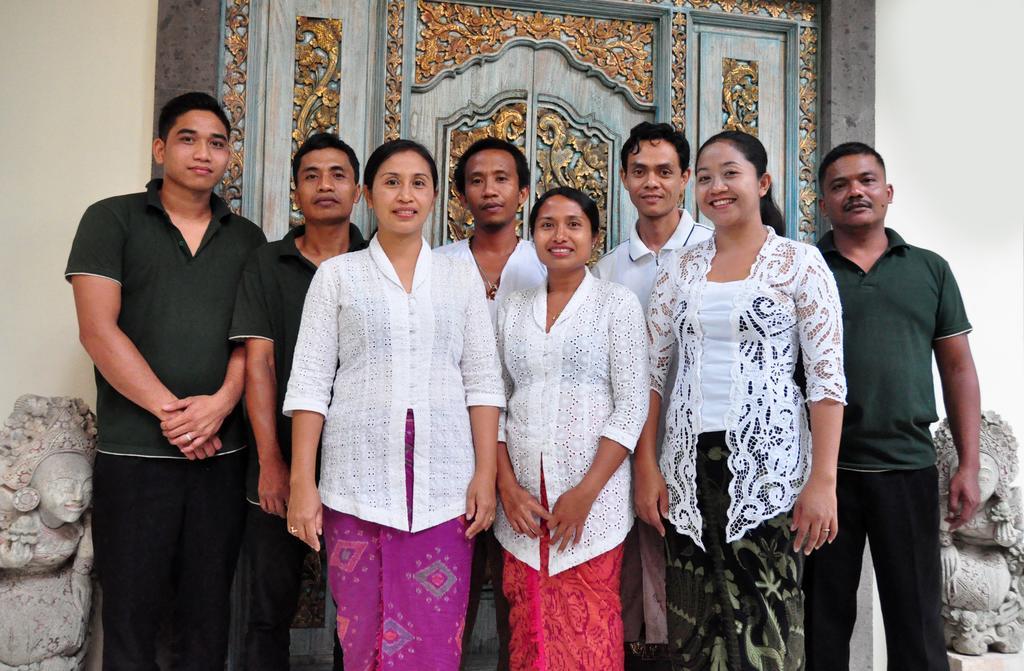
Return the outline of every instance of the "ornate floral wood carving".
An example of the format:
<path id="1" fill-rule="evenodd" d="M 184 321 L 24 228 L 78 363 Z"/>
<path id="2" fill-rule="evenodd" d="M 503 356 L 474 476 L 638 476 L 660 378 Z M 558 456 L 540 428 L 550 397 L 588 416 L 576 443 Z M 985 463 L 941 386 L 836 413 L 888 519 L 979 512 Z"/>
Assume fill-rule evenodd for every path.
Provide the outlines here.
<path id="1" fill-rule="evenodd" d="M 509 9 L 422 0 L 417 0 L 421 27 L 417 44 L 415 83 L 424 85 L 442 73 L 452 71 L 478 58 L 496 55 L 506 44 L 518 39 L 533 41 L 549 40 L 559 43 L 572 54 L 575 59 L 603 74 L 609 81 L 624 86 L 640 102 L 653 103 L 653 79 L 652 46 L 654 23 L 569 15 L 558 15 Z"/>
<path id="2" fill-rule="evenodd" d="M 672 123 L 676 129 L 684 130 L 686 123 L 686 91 L 687 15 L 682 12 L 678 12 L 673 16 L 672 25 Z"/>
<path id="3" fill-rule="evenodd" d="M 723 130 L 736 130 L 748 133 L 756 137 L 758 133 L 758 108 L 759 100 L 758 77 L 758 62 L 729 58 L 723 58 L 722 69 L 723 74 L 722 95 Z"/>
<path id="4" fill-rule="evenodd" d="M 800 112 L 798 147 L 799 173 L 799 205 L 800 213 L 798 239 L 813 244 L 817 238 L 817 229 L 815 211 L 817 196 L 816 186 L 817 116 L 817 51 L 818 45 L 817 32 L 814 28 L 802 27 L 800 33 L 799 108 Z"/>
<path id="5" fill-rule="evenodd" d="M 310 135 L 320 132 L 336 132 L 340 99 L 340 45 L 342 37 L 342 23 L 340 19 L 319 18 L 300 16 L 296 18 L 295 51 L 295 70 L 293 95 L 292 156 Z M 292 226 L 301 223 L 302 218 L 295 201 L 293 189 L 290 217 Z"/>
<path id="6" fill-rule="evenodd" d="M 604 253 L 607 225 L 609 179 L 611 160 L 610 141 L 585 134 L 558 110 L 548 107 L 540 107 L 536 127 L 537 152 L 536 161 L 539 171 L 536 183 L 536 192 L 538 196 L 553 188 L 564 186 L 574 187 L 586 193 L 597 203 L 601 218 L 601 226 L 591 263 L 595 262 Z"/>
<path id="7" fill-rule="evenodd" d="M 715 9 L 728 13 L 736 13 L 755 16 L 770 16 L 774 18 L 784 18 L 796 20 L 813 21 L 817 14 L 817 7 L 816 3 L 782 0 L 677 0 L 677 4 L 683 6 L 695 9 Z"/>
<path id="8" fill-rule="evenodd" d="M 387 32 L 385 92 L 384 109 L 384 140 L 399 139 L 401 129 L 402 63 L 405 0 L 389 0 L 387 7 L 387 17 L 386 28 Z"/>
<path id="9" fill-rule="evenodd" d="M 231 154 L 226 172 L 222 181 L 222 196 L 234 213 L 240 213 L 242 202 L 242 181 L 244 166 L 244 145 L 249 34 L 248 36 L 250 0 L 226 0 L 224 54 L 225 69 L 221 89 L 221 98 L 231 123 L 229 139 Z"/>
<path id="10" fill-rule="evenodd" d="M 527 106 L 525 102 L 514 102 L 504 104 L 489 115 L 481 119 L 472 119 L 461 124 L 451 131 L 449 142 L 448 159 L 448 180 L 447 227 L 452 240 L 461 240 L 473 235 L 473 222 L 471 213 L 462 206 L 456 194 L 454 175 L 456 163 L 468 147 L 478 140 L 489 137 L 496 137 L 510 142 L 524 149 L 526 126 Z"/>
<path id="11" fill-rule="evenodd" d="M 293 107 L 292 152 L 296 151 L 305 139 L 316 132 L 330 132 L 336 130 L 340 100 L 340 45 L 342 37 L 342 22 L 338 19 L 303 17 L 296 18 L 295 69 Z"/>

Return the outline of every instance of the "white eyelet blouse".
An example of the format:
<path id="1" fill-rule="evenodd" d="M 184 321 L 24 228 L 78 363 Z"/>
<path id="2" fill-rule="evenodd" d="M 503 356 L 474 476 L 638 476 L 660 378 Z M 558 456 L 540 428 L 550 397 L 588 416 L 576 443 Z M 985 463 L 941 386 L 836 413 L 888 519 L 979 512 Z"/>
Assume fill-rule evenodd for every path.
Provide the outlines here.
<path id="1" fill-rule="evenodd" d="M 831 399 L 845 403 L 846 386 L 843 368 L 842 322 L 840 300 L 833 276 L 817 248 L 777 236 L 771 229 L 740 291 L 734 297 L 731 319 L 740 351 L 732 369 L 730 403 L 725 419 L 731 481 L 726 533 L 729 542 L 739 539 L 748 530 L 792 507 L 810 471 L 810 441 L 804 397 L 793 377 L 798 355 L 802 352 L 808 401 Z M 678 371 L 671 393 L 660 465 L 670 491 L 670 522 L 702 548 L 702 518 L 696 495 L 695 450 L 701 429 L 701 366 L 703 331 L 698 317 L 708 271 L 716 250 L 713 238 L 684 250 L 658 274 L 651 296 L 648 319 L 650 342 L 651 389 L 664 396 L 671 360 L 678 357 Z"/>
<path id="2" fill-rule="evenodd" d="M 319 268 L 307 293 L 283 411 L 307 410 L 325 415 L 319 490 L 324 506 L 359 518 L 401 530 L 421 531 L 464 514 L 467 487 L 474 473 L 475 461 L 468 406 L 505 406 L 505 398 L 493 329 L 480 276 L 471 264 L 434 253 L 424 240 L 415 267 L 412 292 L 407 294 L 376 237 L 367 249 L 326 260 Z M 407 409 L 414 410 L 415 434 L 412 527 L 408 523 L 405 477 L 405 428 Z"/>
<path id="3" fill-rule="evenodd" d="M 508 408 L 504 423 L 504 435 L 515 474 L 520 485 L 540 500 L 542 462 L 549 511 L 564 492 L 580 483 L 592 464 L 602 435 L 633 451 L 647 415 L 649 391 L 644 316 L 638 300 L 628 288 L 587 275 L 551 328 L 546 334 L 547 284 L 509 295 L 498 309 L 498 344 L 504 368 Z M 590 509 L 580 543 L 560 553 L 550 549 L 548 570 L 553 575 L 588 561 L 622 543 L 634 521 L 631 488 L 631 468 L 628 458 L 608 481 Z M 540 541 L 515 532 L 500 506 L 494 530 L 501 545 L 517 558 L 538 571 L 540 567 Z"/>

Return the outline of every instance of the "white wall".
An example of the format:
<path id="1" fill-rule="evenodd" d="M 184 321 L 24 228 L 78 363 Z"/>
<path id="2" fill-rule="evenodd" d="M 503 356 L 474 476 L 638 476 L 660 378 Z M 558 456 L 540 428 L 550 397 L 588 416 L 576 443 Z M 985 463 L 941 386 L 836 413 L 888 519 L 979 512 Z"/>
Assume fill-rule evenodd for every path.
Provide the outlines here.
<path id="1" fill-rule="evenodd" d="M 1024 379 L 1024 200 L 1024 136 L 1018 126 L 1024 95 L 1013 69 L 1019 60 L 1020 26 L 1024 24 L 1024 3 L 1019 0 L 877 0 L 876 146 L 885 159 L 896 194 L 887 221 L 911 243 L 934 250 L 948 259 L 958 280 L 974 330 L 970 339 L 981 382 L 983 408 L 997 411 L 1013 425 L 1019 439 L 1024 439 L 1024 407 L 1021 390 Z"/>
<path id="2" fill-rule="evenodd" d="M 0 336 L 0 419 L 7 416 L 18 393 L 82 396 L 93 406 L 95 393 L 91 365 L 78 343 L 72 294 L 62 275 L 78 219 L 89 204 L 102 197 L 141 190 L 149 176 L 154 80 L 157 0 L 1 0 L 0 7 L 0 163 L 0 312 L 4 318 Z"/>

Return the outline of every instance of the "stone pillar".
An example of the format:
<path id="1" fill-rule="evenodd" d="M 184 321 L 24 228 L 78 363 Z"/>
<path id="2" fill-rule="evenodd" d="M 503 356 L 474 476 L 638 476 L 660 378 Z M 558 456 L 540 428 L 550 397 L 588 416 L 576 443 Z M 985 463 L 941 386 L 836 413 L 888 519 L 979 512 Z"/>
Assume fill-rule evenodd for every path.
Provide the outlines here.
<path id="1" fill-rule="evenodd" d="M 171 98 L 189 91 L 204 91 L 218 98 L 220 83 L 222 0 L 159 0 L 158 12 L 153 133 L 158 132 L 157 120 L 160 108 Z M 153 176 L 159 176 L 159 167 L 153 164 Z"/>
<path id="2" fill-rule="evenodd" d="M 875 129 L 875 0 L 831 0 L 823 3 L 822 30 L 821 97 L 822 101 L 820 147 L 822 157 L 831 147 L 843 142 L 855 140 L 873 144 Z"/>

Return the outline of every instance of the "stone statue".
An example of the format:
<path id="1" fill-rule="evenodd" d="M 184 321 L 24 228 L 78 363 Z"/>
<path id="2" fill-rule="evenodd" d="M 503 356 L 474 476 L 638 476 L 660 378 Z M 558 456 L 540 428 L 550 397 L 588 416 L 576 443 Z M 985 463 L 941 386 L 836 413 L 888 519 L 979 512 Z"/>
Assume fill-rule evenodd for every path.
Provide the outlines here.
<path id="1" fill-rule="evenodd" d="M 936 433 L 935 440 L 938 456 L 942 525 L 940 530 L 943 583 L 943 613 L 947 646 L 958 653 L 980 655 L 990 650 L 1003 653 L 1018 653 L 1024 646 L 1024 512 L 1022 508 L 1020 488 L 1012 486 L 1018 472 L 1018 446 L 1008 424 L 992 411 L 982 414 L 980 445 L 980 506 L 973 518 L 957 530 L 950 532 L 944 520 L 947 515 L 949 481 L 957 469 L 958 457 L 947 422 L 943 421 Z"/>
<path id="2" fill-rule="evenodd" d="M 93 557 L 89 510 L 92 494 L 92 466 L 95 455 L 95 420 L 83 400 L 25 395 L 16 400 L 14 410 L 0 431 L 0 671 L 58 671 L 79 669 L 85 654 L 91 603 Z"/>

